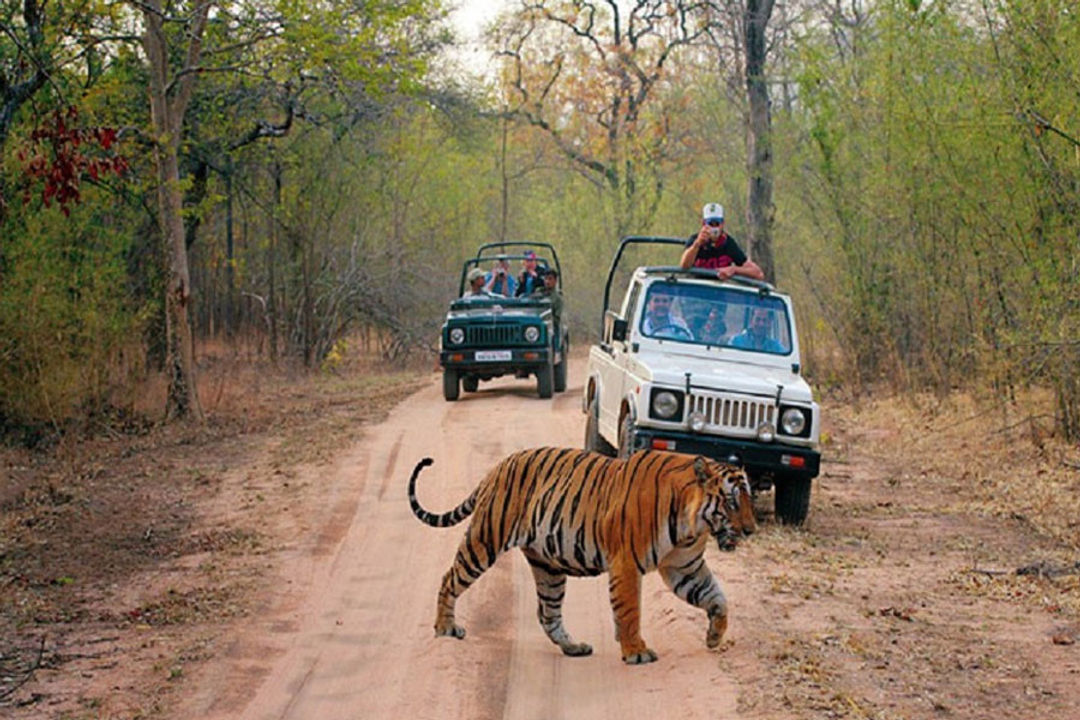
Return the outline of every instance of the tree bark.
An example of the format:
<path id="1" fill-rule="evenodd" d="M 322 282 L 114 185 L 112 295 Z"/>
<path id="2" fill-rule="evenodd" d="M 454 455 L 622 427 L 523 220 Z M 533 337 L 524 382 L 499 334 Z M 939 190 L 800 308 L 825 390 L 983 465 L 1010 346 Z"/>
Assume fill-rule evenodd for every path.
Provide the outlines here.
<path id="1" fill-rule="evenodd" d="M 774 218 L 771 122 L 769 93 L 765 75 L 765 66 L 767 53 L 766 30 L 773 8 L 774 0 L 747 0 L 745 22 L 746 77 L 749 118 L 747 129 L 748 196 L 747 204 L 748 248 L 753 259 L 762 269 L 767 282 L 775 283 L 775 269 L 772 244 L 772 229 Z"/>
<path id="2" fill-rule="evenodd" d="M 191 291 L 185 231 L 181 213 L 182 208 L 178 156 L 184 116 L 191 94 L 201 51 L 201 44 L 210 3 L 198 2 L 192 10 L 187 29 L 188 44 L 184 70 L 170 82 L 169 51 L 161 0 L 147 0 L 139 5 L 145 20 L 143 44 L 149 63 L 149 92 L 152 124 L 155 141 L 154 157 L 157 174 L 159 221 L 165 246 L 166 272 L 166 367 L 169 374 L 169 387 L 166 408 L 167 417 L 189 418 L 202 423 L 205 418 L 198 395 L 192 329 L 190 319 Z"/>

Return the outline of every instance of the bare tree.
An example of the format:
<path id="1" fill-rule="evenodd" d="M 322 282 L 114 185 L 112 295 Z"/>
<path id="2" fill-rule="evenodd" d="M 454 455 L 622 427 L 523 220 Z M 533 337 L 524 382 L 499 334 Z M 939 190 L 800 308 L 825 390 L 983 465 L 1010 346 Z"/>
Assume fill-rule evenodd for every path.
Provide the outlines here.
<path id="1" fill-rule="evenodd" d="M 45 35 L 44 31 L 45 15 L 44 3 L 37 0 L 23 0 L 21 24 L 6 22 L 5 18 L 0 18 L 0 33 L 13 43 L 16 50 L 8 62 L 0 62 L 0 147 L 4 146 L 15 112 L 45 85 L 49 77 L 47 62 L 51 64 L 45 49 Z"/>
<path id="2" fill-rule="evenodd" d="M 772 132 L 769 91 L 766 76 L 767 45 L 766 30 L 773 10 L 774 0 L 746 0 L 744 17 L 746 86 L 748 104 L 747 147 L 748 191 L 747 202 L 748 246 L 755 261 L 762 269 L 768 282 L 776 282 L 772 241 L 772 229 L 774 218 Z"/>
<path id="3" fill-rule="evenodd" d="M 615 221 L 619 234 L 649 222 L 663 194 L 662 161 L 668 156 L 675 134 L 670 131 L 676 114 L 658 105 L 655 97 L 668 79 L 664 71 L 675 51 L 700 39 L 706 31 L 703 13 L 707 6 L 703 2 L 642 0 L 629 3 L 612 0 L 522 0 L 520 8 L 498 32 L 498 53 L 504 60 L 504 86 L 511 102 L 509 114 L 539 128 L 587 179 L 612 193 L 615 203 Z"/>
<path id="4" fill-rule="evenodd" d="M 212 2 L 195 2 L 186 16 L 168 18 L 183 24 L 186 45 L 182 67 L 175 71 L 170 65 L 171 51 L 162 0 L 147 0 L 138 4 L 145 21 L 143 44 L 149 67 L 149 91 L 154 139 L 154 157 L 157 174 L 159 220 L 166 251 L 166 358 L 169 381 L 167 412 L 170 416 L 189 417 L 202 423 L 204 416 L 197 391 L 192 330 L 189 315 L 191 289 L 184 226 L 181 212 L 183 203 L 179 174 L 178 151 L 183 134 L 183 122 L 199 69 L 204 34 Z"/>

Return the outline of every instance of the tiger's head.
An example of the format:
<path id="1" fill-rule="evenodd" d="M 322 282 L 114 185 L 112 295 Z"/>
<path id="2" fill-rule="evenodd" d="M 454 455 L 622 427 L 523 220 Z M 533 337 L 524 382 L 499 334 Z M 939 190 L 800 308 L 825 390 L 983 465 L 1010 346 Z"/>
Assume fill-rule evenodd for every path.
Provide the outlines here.
<path id="1" fill-rule="evenodd" d="M 729 551 L 734 550 L 739 538 L 756 532 L 756 520 L 754 516 L 749 480 L 744 470 L 736 465 L 718 462 L 698 455 L 694 462 L 694 470 L 697 481 L 705 493 L 705 500 L 702 506 L 702 518 L 717 541 L 721 550 Z"/>

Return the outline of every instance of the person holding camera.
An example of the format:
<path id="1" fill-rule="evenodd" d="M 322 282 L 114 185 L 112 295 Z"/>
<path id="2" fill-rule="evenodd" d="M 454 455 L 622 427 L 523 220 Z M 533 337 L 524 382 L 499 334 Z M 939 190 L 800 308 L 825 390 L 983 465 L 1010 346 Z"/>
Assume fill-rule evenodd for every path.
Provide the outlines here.
<path id="1" fill-rule="evenodd" d="M 684 269 L 695 267 L 709 269 L 716 269 L 718 278 L 726 281 L 736 274 L 758 280 L 764 280 L 764 273 L 758 265 L 748 258 L 736 241 L 724 231 L 724 209 L 719 203 L 708 203 L 703 207 L 702 225 L 699 231 L 687 239 L 686 246 L 679 265 Z"/>
<path id="2" fill-rule="evenodd" d="M 500 256 L 497 259 L 491 271 L 486 275 L 485 282 L 485 288 L 489 293 L 502 295 L 506 297 L 514 297 L 516 288 L 516 282 L 510 273 L 509 266 L 509 261 L 504 257 Z"/>
<path id="3" fill-rule="evenodd" d="M 535 251 L 529 250 L 524 253 L 523 270 L 517 281 L 517 295 L 522 296 L 526 296 L 531 294 L 543 285 L 543 280 L 539 272 L 537 257 Z"/>

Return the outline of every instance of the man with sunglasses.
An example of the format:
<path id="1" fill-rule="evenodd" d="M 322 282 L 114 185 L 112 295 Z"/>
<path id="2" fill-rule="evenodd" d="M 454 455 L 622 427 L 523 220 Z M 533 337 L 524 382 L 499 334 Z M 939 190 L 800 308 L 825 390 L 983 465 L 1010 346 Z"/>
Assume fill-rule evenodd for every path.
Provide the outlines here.
<path id="1" fill-rule="evenodd" d="M 748 258 L 734 239 L 724 231 L 724 211 L 722 206 L 716 203 L 709 203 L 704 206 L 702 227 L 696 235 L 689 236 L 679 265 L 684 269 L 694 267 L 717 270 L 717 276 L 722 280 L 727 280 L 736 274 L 759 280 L 764 280 L 764 273 L 758 265 Z"/>

